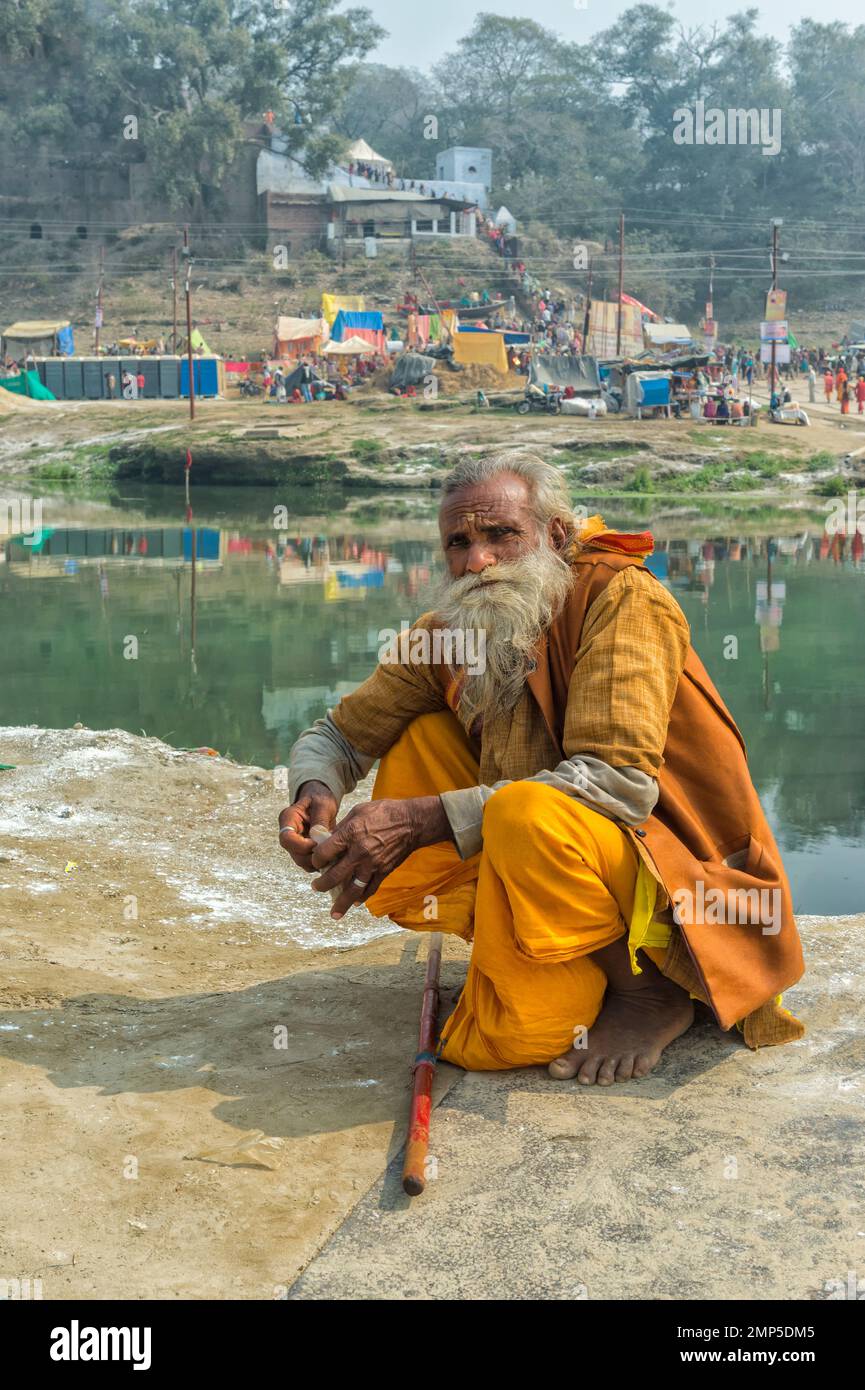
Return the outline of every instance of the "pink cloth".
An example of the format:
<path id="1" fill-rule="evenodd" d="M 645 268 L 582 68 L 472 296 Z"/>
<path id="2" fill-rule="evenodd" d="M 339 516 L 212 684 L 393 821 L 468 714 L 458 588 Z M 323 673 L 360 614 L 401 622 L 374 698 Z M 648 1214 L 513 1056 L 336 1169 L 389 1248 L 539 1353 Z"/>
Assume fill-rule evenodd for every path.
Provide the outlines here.
<path id="1" fill-rule="evenodd" d="M 379 353 L 386 354 L 385 337 L 383 331 L 378 331 L 370 329 L 358 328 L 352 328 L 347 336 L 360 338 L 374 345 Z"/>

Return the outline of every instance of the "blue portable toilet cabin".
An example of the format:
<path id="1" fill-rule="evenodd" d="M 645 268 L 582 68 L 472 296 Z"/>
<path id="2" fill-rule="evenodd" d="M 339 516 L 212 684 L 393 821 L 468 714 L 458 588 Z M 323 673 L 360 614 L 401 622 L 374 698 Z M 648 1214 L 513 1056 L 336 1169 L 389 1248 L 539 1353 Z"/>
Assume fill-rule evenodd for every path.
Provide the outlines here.
<path id="1" fill-rule="evenodd" d="M 221 358 L 211 357 L 193 357 L 193 383 L 196 397 L 216 397 L 222 394 L 222 378 L 224 371 L 224 365 Z M 183 356 L 180 363 L 180 397 L 189 397 L 189 359 Z"/>

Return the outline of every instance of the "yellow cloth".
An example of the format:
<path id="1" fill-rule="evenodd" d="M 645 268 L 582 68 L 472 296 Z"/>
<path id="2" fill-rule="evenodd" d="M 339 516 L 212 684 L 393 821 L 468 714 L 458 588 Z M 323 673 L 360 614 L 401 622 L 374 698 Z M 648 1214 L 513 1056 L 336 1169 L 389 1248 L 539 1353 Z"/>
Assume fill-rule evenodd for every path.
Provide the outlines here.
<path id="1" fill-rule="evenodd" d="M 479 332 L 475 333 L 455 332 L 453 336 L 454 359 L 457 363 L 466 364 L 489 365 L 502 374 L 506 374 L 508 370 L 507 358 L 503 334 Z"/>
<path id="2" fill-rule="evenodd" d="M 330 294 L 322 292 L 322 316 L 330 328 L 341 309 L 347 312 L 365 312 L 365 301 L 363 296 L 357 296 Z"/>
<path id="3" fill-rule="evenodd" d="M 601 1010 L 607 979 L 590 954 L 630 932 L 659 964 L 664 954 L 650 915 L 655 901 L 628 837 L 613 822 L 556 789 L 537 782 L 517 781 L 495 792 L 485 806 L 483 852 L 463 862 L 450 842 L 418 850 L 391 874 L 366 906 L 376 915 L 386 915 L 407 928 L 450 932 L 475 941 L 465 988 L 442 1033 L 442 1057 L 474 1071 L 546 1063 L 570 1049 L 577 1029 L 590 1027 Z M 417 717 L 382 760 L 373 799 L 429 795 L 478 784 L 478 763 L 462 728 L 449 710 Z"/>

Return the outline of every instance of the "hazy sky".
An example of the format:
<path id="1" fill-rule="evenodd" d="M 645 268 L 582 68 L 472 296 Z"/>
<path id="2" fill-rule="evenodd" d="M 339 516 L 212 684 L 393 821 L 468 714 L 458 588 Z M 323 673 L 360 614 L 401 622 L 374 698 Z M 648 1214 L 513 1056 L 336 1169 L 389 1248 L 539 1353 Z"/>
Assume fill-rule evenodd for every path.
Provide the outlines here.
<path id="1" fill-rule="evenodd" d="M 389 34 L 373 57 L 388 64 L 426 68 L 445 54 L 471 28 L 476 14 L 486 11 L 503 15 L 531 18 L 571 41 L 583 42 L 597 32 L 613 26 L 618 16 L 631 7 L 632 0 L 544 0 L 491 0 L 473 5 L 465 0 L 361 0 Z M 818 6 L 811 0 L 771 0 L 753 5 L 725 0 L 703 0 L 689 4 L 682 0 L 673 0 L 666 6 L 687 27 L 710 23 L 753 7 L 759 10 L 761 30 L 783 41 L 789 28 L 807 16 L 826 22 L 862 23 L 863 14 L 861 0 L 829 0 Z"/>

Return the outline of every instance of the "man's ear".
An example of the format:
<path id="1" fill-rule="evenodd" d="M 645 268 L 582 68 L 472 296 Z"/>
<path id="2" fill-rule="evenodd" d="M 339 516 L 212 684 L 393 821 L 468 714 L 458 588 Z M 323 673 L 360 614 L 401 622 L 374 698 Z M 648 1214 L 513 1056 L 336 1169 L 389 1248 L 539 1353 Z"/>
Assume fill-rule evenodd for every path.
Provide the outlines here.
<path id="1" fill-rule="evenodd" d="M 560 551 L 565 548 L 567 541 L 567 530 L 559 519 L 555 518 L 549 523 L 549 537 L 551 545 L 555 550 Z"/>

